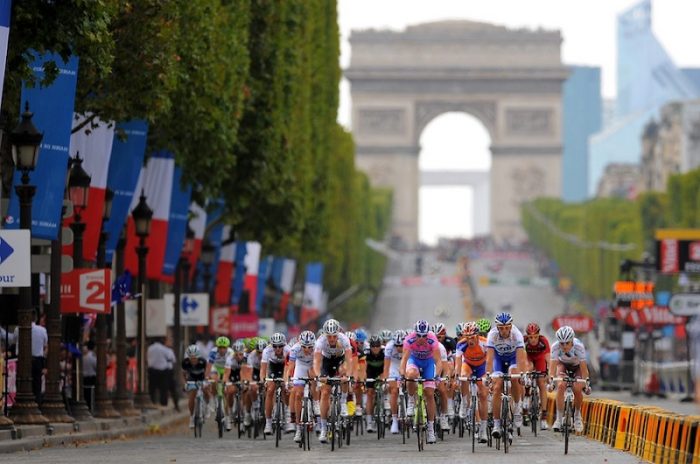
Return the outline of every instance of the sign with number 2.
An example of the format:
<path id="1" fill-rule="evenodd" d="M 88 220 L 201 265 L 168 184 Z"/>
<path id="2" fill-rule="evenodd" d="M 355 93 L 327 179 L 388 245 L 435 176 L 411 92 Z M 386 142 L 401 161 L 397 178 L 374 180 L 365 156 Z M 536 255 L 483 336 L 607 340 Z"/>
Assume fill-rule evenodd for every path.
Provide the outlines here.
<path id="1" fill-rule="evenodd" d="M 105 314 L 110 312 L 111 303 L 110 298 L 111 294 L 110 290 L 111 278 L 109 269 L 76 269 L 68 273 L 63 273 L 61 277 L 61 313 L 91 312 Z"/>

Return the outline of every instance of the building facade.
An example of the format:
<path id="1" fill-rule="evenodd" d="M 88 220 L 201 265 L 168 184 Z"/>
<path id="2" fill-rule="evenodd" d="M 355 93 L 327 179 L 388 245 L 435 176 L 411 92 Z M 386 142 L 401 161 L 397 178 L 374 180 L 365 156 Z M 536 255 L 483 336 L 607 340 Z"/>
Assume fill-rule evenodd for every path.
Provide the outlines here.
<path id="1" fill-rule="evenodd" d="M 601 197 L 634 198 L 638 192 L 638 187 L 640 180 L 640 169 L 639 165 L 631 163 L 612 163 L 606 166 L 603 176 L 599 179 L 596 196 Z"/>

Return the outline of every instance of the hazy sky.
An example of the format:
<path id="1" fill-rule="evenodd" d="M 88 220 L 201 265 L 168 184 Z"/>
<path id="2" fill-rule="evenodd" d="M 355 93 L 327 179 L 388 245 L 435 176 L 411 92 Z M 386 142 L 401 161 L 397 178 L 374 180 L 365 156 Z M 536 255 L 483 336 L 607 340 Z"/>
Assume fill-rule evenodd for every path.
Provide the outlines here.
<path id="1" fill-rule="evenodd" d="M 464 19 L 494 23 L 515 28 L 524 27 L 562 30 L 562 59 L 565 64 L 596 65 L 602 67 L 602 88 L 604 97 L 615 97 L 616 49 L 616 16 L 638 0 L 338 0 L 341 37 L 341 66 L 348 67 L 351 52 L 347 40 L 352 29 L 404 29 L 407 25 L 447 19 Z M 421 139 L 420 166 L 424 169 L 464 168 L 483 169 L 490 165 L 488 135 L 472 117 L 448 114 L 435 119 L 426 129 Z M 653 25 L 654 33 L 678 66 L 700 67 L 700 0 L 654 0 L 652 4 Z M 465 188 L 423 188 L 421 194 L 421 238 L 432 243 L 438 234 L 454 235 L 471 233 L 470 204 L 470 192 Z M 347 81 L 341 84 L 341 103 L 338 120 L 350 128 L 350 97 Z M 456 208 L 465 211 L 464 215 L 454 214 Z"/>

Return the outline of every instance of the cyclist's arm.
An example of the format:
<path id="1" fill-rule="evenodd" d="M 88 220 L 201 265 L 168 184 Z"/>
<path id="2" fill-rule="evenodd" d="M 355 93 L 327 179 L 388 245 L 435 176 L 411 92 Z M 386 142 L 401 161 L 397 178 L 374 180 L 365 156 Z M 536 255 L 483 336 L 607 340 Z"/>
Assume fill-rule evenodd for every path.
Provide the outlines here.
<path id="1" fill-rule="evenodd" d="M 545 355 L 545 366 L 549 366 L 550 364 L 550 354 L 548 351 Z"/>
<path id="2" fill-rule="evenodd" d="M 321 368 L 322 355 L 320 351 L 318 351 L 314 353 L 314 355 L 313 368 L 315 373 L 320 376 Z"/>
<path id="3" fill-rule="evenodd" d="M 491 373 L 493 372 L 494 364 L 494 358 L 495 352 L 494 348 L 490 347 L 487 349 L 487 353 L 486 368 L 487 373 Z"/>
<path id="4" fill-rule="evenodd" d="M 549 377 L 552 378 L 556 375 L 556 371 L 558 366 L 558 360 L 556 359 L 550 359 L 549 368 Z"/>
<path id="5" fill-rule="evenodd" d="M 526 372 L 527 370 L 527 356 L 525 350 L 520 347 L 516 349 L 516 361 L 520 372 Z"/>
<path id="6" fill-rule="evenodd" d="M 345 348 L 345 361 L 347 364 L 347 368 L 346 372 L 347 372 L 349 376 L 353 376 L 354 372 L 354 365 L 352 355 L 352 350 L 351 348 L 347 348 L 346 350 Z"/>
<path id="7" fill-rule="evenodd" d="M 295 368 L 296 361 L 290 360 L 287 365 L 285 370 L 284 379 L 285 383 L 288 382 L 289 378 L 293 375 Z"/>
<path id="8" fill-rule="evenodd" d="M 252 374 L 253 370 L 251 366 L 245 364 L 241 366 L 241 380 L 252 382 Z"/>
<path id="9" fill-rule="evenodd" d="M 410 351 L 409 349 L 404 349 L 403 352 L 402 358 L 399 371 L 401 376 L 405 376 L 406 374 L 406 367 Z"/>
<path id="10" fill-rule="evenodd" d="M 435 349 L 434 351 L 433 349 L 433 358 L 435 363 L 436 369 L 435 375 L 438 377 L 442 375 L 443 367 L 441 353 L 439 349 Z"/>
<path id="11" fill-rule="evenodd" d="M 261 362 L 260 373 L 260 380 L 263 381 L 267 378 L 268 362 Z"/>
<path id="12" fill-rule="evenodd" d="M 454 365 L 454 372 L 456 377 L 459 377 L 461 374 L 462 359 L 462 355 L 455 354 Z"/>
<path id="13" fill-rule="evenodd" d="M 391 359 L 389 358 L 385 358 L 384 361 L 384 366 L 382 376 L 383 380 L 384 379 L 388 378 L 390 370 Z"/>
<path id="14" fill-rule="evenodd" d="M 582 360 L 581 362 L 580 360 L 580 366 L 582 377 L 585 379 L 589 378 L 589 372 L 586 361 Z"/>

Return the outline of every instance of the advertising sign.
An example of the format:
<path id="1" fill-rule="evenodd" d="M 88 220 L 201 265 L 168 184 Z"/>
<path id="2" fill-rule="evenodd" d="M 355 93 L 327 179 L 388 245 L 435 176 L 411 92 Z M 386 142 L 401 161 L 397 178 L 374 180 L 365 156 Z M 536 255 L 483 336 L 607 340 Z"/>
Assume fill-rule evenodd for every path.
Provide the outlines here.
<path id="1" fill-rule="evenodd" d="M 209 325 L 209 295 L 206 293 L 183 293 L 180 297 L 180 322 L 181 326 L 205 326 Z M 166 293 L 163 297 L 166 311 L 166 323 L 170 326 L 174 325 L 173 311 L 174 307 L 174 294 L 170 293 Z"/>
<path id="2" fill-rule="evenodd" d="M 62 273 L 61 278 L 61 313 L 94 313 L 109 314 L 111 306 L 111 271 L 108 269 L 76 269 L 67 273 Z"/>
<path id="3" fill-rule="evenodd" d="M 657 268 L 661 273 L 668 274 L 683 272 L 696 273 L 700 272 L 700 229 L 658 229 L 655 234 L 656 242 L 656 256 Z"/>
<path id="4" fill-rule="evenodd" d="M 562 315 L 553 319 L 552 324 L 553 329 L 556 330 L 563 326 L 569 326 L 578 334 L 588 333 L 594 328 L 595 322 L 591 317 L 584 315 Z"/>
<path id="5" fill-rule="evenodd" d="M 30 236 L 29 230 L 0 230 L 0 287 L 27 287 L 31 286 L 31 259 Z"/>
<path id="6" fill-rule="evenodd" d="M 228 335 L 230 330 L 229 315 L 230 311 L 228 307 L 219 307 L 211 309 L 210 322 L 210 330 L 213 334 L 220 335 Z"/>
<path id="7" fill-rule="evenodd" d="M 259 326 L 257 314 L 252 314 L 234 314 L 230 315 L 230 336 L 235 339 L 242 338 L 254 337 L 258 335 L 258 330 Z"/>

